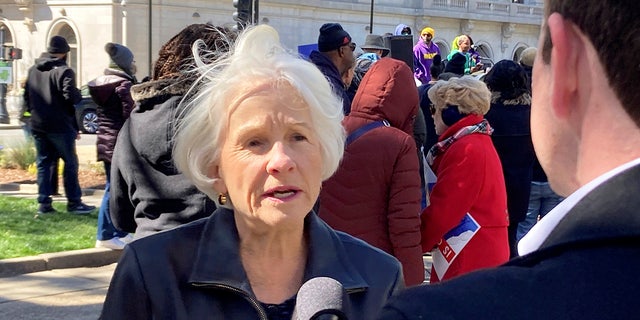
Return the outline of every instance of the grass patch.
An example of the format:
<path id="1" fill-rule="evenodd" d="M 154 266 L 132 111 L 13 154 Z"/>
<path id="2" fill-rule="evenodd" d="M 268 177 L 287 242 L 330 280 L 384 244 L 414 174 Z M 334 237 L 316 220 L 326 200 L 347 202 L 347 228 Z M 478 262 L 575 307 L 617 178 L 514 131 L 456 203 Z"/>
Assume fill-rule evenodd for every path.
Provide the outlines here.
<path id="1" fill-rule="evenodd" d="M 97 220 L 97 210 L 90 215 L 83 216 L 66 213 L 66 202 L 54 202 L 53 206 L 59 212 L 53 214 L 36 216 L 38 205 L 36 199 L 25 199 L 0 195 L 0 259 L 30 256 L 40 254 L 90 248 L 94 247 L 95 243 Z"/>
<path id="2" fill-rule="evenodd" d="M 2 144 L 3 148 L 0 154 L 0 165 L 4 168 L 18 168 L 24 170 L 35 163 L 36 157 L 36 150 L 32 139 L 22 140 L 8 145 Z"/>

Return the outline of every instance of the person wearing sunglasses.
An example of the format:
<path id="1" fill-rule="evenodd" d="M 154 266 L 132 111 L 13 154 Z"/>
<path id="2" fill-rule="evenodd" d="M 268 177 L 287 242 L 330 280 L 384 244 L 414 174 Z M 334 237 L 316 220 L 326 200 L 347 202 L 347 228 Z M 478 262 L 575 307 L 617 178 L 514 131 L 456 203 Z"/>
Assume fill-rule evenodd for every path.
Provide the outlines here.
<path id="1" fill-rule="evenodd" d="M 309 56 L 310 61 L 315 64 L 328 80 L 331 84 L 336 95 L 342 98 L 343 106 L 343 111 L 345 115 L 349 114 L 351 107 L 351 100 L 347 94 L 342 77 L 348 70 L 354 66 L 355 60 L 354 52 L 356 48 L 356 44 L 352 42 L 352 39 L 348 32 L 338 23 L 326 23 L 319 28 L 318 46 L 318 50 L 313 50 Z"/>

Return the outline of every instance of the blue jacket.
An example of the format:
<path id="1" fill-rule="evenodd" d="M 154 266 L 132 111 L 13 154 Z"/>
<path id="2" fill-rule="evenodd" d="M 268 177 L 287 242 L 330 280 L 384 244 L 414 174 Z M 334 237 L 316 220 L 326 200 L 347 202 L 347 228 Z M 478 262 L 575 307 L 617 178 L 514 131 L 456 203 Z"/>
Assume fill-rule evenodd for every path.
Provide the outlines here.
<path id="1" fill-rule="evenodd" d="M 127 246 L 118 264 L 103 307 L 101 319 L 248 319 L 267 319 L 265 312 L 253 293 L 239 257 L 239 240 L 232 210 L 219 208 L 211 216 L 174 229 L 137 240 Z M 314 213 L 309 213 L 305 220 L 305 231 L 309 240 L 309 251 L 304 281 L 317 277 L 330 277 L 340 282 L 346 290 L 348 298 L 349 319 L 373 319 L 390 296 L 403 287 L 403 280 L 400 264 L 396 259 L 349 235 L 332 230 Z"/>

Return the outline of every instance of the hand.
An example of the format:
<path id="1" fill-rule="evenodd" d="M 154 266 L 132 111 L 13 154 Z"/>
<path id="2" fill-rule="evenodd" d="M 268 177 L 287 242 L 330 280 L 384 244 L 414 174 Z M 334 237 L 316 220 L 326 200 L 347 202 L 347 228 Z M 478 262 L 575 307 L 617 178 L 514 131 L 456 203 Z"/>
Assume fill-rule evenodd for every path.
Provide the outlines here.
<path id="1" fill-rule="evenodd" d="M 481 63 L 480 63 L 475 66 L 471 68 L 471 73 L 478 72 L 476 71 L 483 70 L 481 69 L 485 66 Z"/>

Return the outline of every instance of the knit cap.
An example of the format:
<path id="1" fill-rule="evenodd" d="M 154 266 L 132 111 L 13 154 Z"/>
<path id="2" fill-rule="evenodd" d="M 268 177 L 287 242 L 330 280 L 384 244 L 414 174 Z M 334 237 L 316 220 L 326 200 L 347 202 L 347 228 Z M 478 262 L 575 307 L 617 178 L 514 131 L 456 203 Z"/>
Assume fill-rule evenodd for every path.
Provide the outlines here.
<path id="1" fill-rule="evenodd" d="M 422 29 L 421 34 L 421 35 L 426 34 L 426 33 L 431 34 L 432 37 L 435 37 L 435 30 L 433 28 L 429 27 L 426 27 Z"/>
<path id="2" fill-rule="evenodd" d="M 445 73 L 448 72 L 460 75 L 461 77 L 464 73 L 465 69 L 466 58 L 465 55 L 464 55 L 460 53 L 455 53 L 445 66 L 444 71 Z"/>
<path id="3" fill-rule="evenodd" d="M 134 59 L 133 54 L 128 48 L 122 45 L 115 43 L 107 43 L 105 46 L 105 50 L 109 55 L 112 63 L 127 73 L 131 75 L 131 67 Z"/>
<path id="4" fill-rule="evenodd" d="M 61 36 L 55 36 L 50 39 L 47 50 L 47 52 L 52 54 L 65 53 L 69 52 L 70 48 L 65 38 Z"/>
<path id="5" fill-rule="evenodd" d="M 326 52 L 330 51 L 335 50 L 342 46 L 350 43 L 352 39 L 350 35 L 345 31 L 339 23 L 327 23 L 322 25 L 320 29 L 320 33 L 318 39 L 318 50 L 321 52 Z"/>

